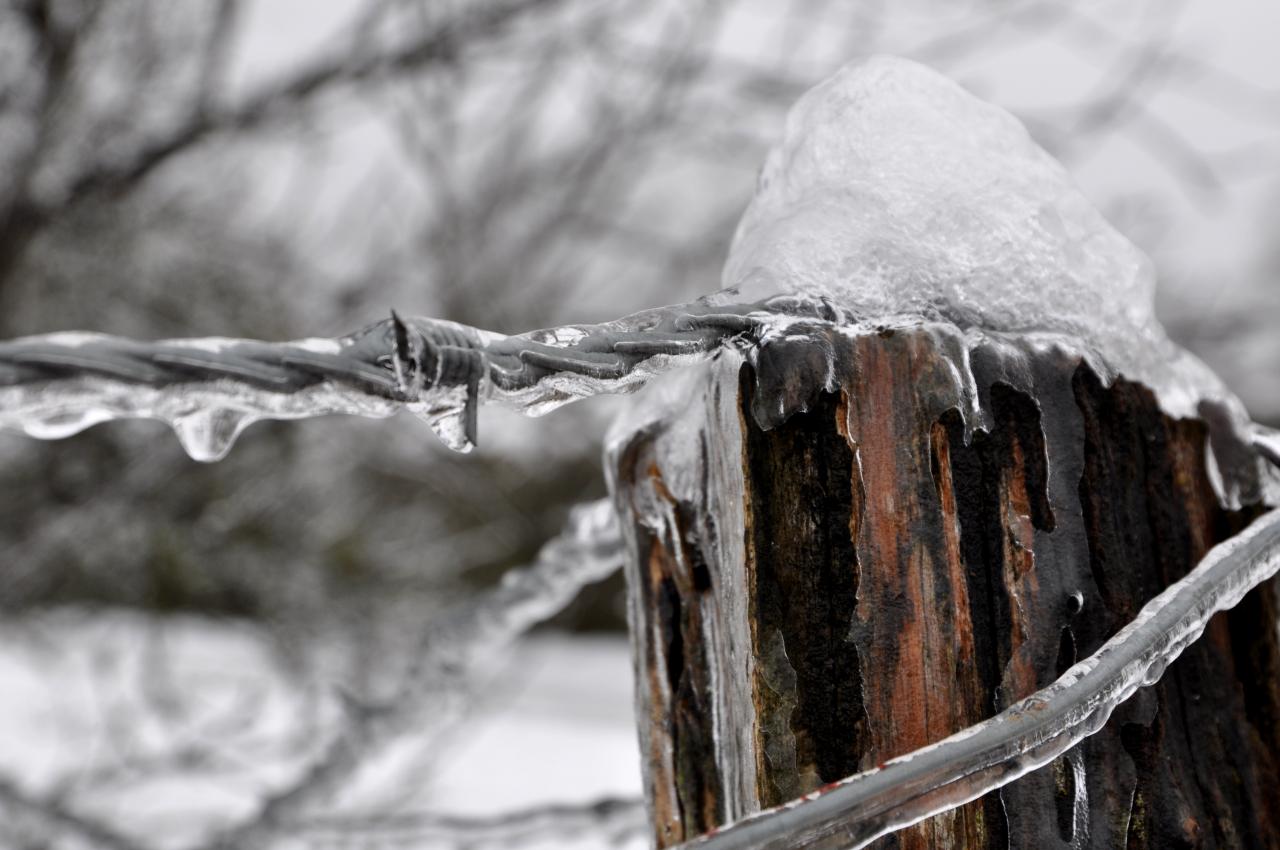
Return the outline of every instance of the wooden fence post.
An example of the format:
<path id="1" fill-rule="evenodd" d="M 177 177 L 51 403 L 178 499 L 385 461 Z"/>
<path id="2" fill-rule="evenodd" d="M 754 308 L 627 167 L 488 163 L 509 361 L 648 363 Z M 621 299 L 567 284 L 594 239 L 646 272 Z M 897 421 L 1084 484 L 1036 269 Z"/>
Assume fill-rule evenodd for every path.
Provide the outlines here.
<path id="1" fill-rule="evenodd" d="M 1160 589 L 1185 574 L 1212 545 L 1241 529 L 1256 513 L 1226 511 L 1216 498 L 1206 457 L 1207 423 L 1166 417 L 1147 388 L 1120 379 L 1107 388 L 1079 358 L 1060 351 L 985 344 L 971 353 L 973 383 L 957 379 L 957 336 L 923 329 L 836 338 L 839 389 L 814 395 L 806 410 L 765 431 L 751 414 L 759 386 L 781 383 L 768 356 L 753 369 L 731 355 L 684 378 L 683 395 L 615 441 L 609 466 L 629 548 L 628 575 L 647 786 L 659 848 L 671 845 L 945 737 L 1047 684 L 1111 635 Z M 879 840 L 877 848 L 1280 847 L 1280 655 L 1275 587 L 1266 584 L 1212 626 L 1156 684 L 1120 707 L 1104 730 L 1052 764 L 984 798 Z M 969 439 L 961 413 L 977 403 L 988 419 Z"/>

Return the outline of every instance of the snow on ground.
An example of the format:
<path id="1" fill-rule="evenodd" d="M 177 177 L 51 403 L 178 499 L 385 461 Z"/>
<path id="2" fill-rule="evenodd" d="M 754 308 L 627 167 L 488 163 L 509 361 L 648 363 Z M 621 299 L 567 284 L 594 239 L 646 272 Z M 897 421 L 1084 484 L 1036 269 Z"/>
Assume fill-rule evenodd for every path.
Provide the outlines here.
<path id="1" fill-rule="evenodd" d="M 0 624 L 0 775 L 33 796 L 61 795 L 78 812 L 92 815 L 153 846 L 185 847 L 252 814 L 266 791 L 286 786 L 327 737 L 342 709 L 333 690 L 290 671 L 262 632 L 243 623 L 187 617 L 157 620 L 133 613 L 62 611 Z M 397 782 L 385 795 L 400 810 L 483 816 L 540 805 L 640 795 L 640 774 L 633 718 L 630 662 L 625 639 L 542 636 L 527 640 L 487 688 L 463 725 L 450 731 L 406 783 Z M 606 843 L 589 837 L 528 845 L 589 849 Z M 15 839 L 0 826 L 0 848 Z"/>
<path id="2" fill-rule="evenodd" d="M 640 794 L 640 776 L 632 697 L 631 665 L 627 643 L 621 638 L 583 638 L 541 637 L 525 643 L 509 666 L 509 685 L 495 702 L 485 707 L 443 759 L 439 775 L 451 779 L 437 781 L 429 795 L 434 809 L 475 813 L 491 810 L 489 797 L 496 796 L 513 808 L 561 800 L 584 800 L 602 796 L 627 796 Z"/>

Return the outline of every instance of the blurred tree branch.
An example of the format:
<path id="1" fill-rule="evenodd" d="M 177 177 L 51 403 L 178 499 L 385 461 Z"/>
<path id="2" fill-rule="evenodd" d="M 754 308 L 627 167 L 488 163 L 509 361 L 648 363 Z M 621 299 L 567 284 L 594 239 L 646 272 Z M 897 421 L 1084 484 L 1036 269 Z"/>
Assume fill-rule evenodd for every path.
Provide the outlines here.
<path id="1" fill-rule="evenodd" d="M 20 823 L 26 822 L 29 829 L 39 823 L 48 833 L 42 838 L 46 841 L 58 836 L 70 836 L 101 850 L 146 850 L 142 847 L 107 825 L 75 813 L 56 800 L 42 800 L 29 796 L 8 780 L 0 778 L 0 809 L 9 811 L 8 826 L 14 830 L 21 829 Z"/>
<path id="2" fill-rule="evenodd" d="M 408 733 L 432 739 L 442 728 L 455 722 L 466 694 L 479 670 L 522 634 L 565 608 L 585 585 L 602 579 L 621 568 L 622 544 L 611 503 L 603 500 L 576 508 L 562 534 L 545 545 L 533 565 L 506 573 L 501 583 L 450 615 L 427 624 L 395 696 L 385 705 L 367 705 L 348 699 L 348 718 L 319 758 L 292 784 L 265 797 L 255 817 L 217 837 L 210 849 L 263 847 L 280 834 L 285 834 L 316 805 L 330 798 L 394 738 Z"/>
<path id="3" fill-rule="evenodd" d="M 112 196 L 133 189 L 158 168 L 214 137 L 260 129 L 310 100 L 334 89 L 417 71 L 429 65 L 455 61 L 459 51 L 479 41 L 497 37 L 522 17 L 557 4 L 561 0 L 509 0 L 475 5 L 446 24 L 384 51 L 352 52 L 350 48 L 318 60 L 230 106 L 218 106 L 212 85 L 226 60 L 237 4 L 233 2 L 218 3 L 203 51 L 202 73 L 185 119 L 162 134 L 144 142 L 128 154 L 84 165 L 55 196 L 39 197 L 31 193 L 30 179 L 55 127 L 55 115 L 76 69 L 76 51 L 92 33 L 105 4 L 94 3 L 80 26 L 65 30 L 53 24 L 48 2 L 32 3 L 27 18 L 42 47 L 45 93 L 41 102 L 40 139 L 32 145 L 21 173 L 28 177 L 8 199 L 6 215 L 1 216 L 0 284 L 27 241 L 46 224 L 88 200 Z"/>

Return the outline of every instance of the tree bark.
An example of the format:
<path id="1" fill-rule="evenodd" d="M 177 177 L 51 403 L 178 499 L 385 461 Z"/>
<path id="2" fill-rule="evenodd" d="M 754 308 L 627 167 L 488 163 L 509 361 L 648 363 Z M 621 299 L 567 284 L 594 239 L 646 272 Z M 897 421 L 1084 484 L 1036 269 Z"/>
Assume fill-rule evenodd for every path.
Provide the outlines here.
<path id="1" fill-rule="evenodd" d="M 984 344 L 971 353 L 972 382 L 957 379 L 955 337 L 922 330 L 836 338 L 837 392 L 812 392 L 806 409 L 766 431 L 756 421 L 779 392 L 806 393 L 787 379 L 780 358 L 760 357 L 754 369 L 730 357 L 685 378 L 684 392 L 615 444 L 611 461 L 614 492 L 629 540 L 628 580 L 647 786 L 658 847 L 669 846 L 948 736 L 1046 685 L 1117 631 L 1159 590 L 1184 575 L 1212 545 L 1239 531 L 1258 510 L 1224 510 L 1211 483 L 1205 421 L 1170 419 L 1147 388 L 1121 379 L 1107 387 L 1079 357 L 1065 352 Z M 876 848 L 1280 847 L 1280 651 L 1276 586 L 1267 584 L 1211 626 L 1159 682 L 1122 706 L 1102 731 L 1053 763 L 979 800 L 879 840 Z"/>

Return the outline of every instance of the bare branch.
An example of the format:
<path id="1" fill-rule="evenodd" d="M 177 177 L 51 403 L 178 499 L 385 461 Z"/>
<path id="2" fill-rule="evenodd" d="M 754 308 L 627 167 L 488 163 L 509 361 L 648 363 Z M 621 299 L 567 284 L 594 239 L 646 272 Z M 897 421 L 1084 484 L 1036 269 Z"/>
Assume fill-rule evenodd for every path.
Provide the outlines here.
<path id="1" fill-rule="evenodd" d="M 230 54 L 232 44 L 231 39 L 241 11 L 241 0 L 219 0 L 209 31 L 205 38 L 199 71 L 197 101 L 193 111 L 196 116 L 208 116 L 213 110 L 213 106 Z"/>
<path id="2" fill-rule="evenodd" d="M 144 846 L 137 843 L 111 828 L 88 817 L 77 814 L 58 801 L 37 799 L 29 796 L 8 780 L 0 777 L 0 809 L 9 812 L 7 820 L 14 822 L 24 819 L 35 823 L 48 832 L 50 838 L 59 835 L 70 835 L 101 850 L 145 850 Z"/>
<path id="3" fill-rule="evenodd" d="M 125 161 L 99 164 L 82 173 L 73 183 L 60 203 L 40 208 L 41 217 L 49 217 L 65 206 L 92 196 L 115 193 L 131 187 L 175 157 L 216 136 L 260 128 L 309 99 L 343 85 L 351 85 L 377 78 L 414 71 L 454 57 L 459 44 L 494 38 L 519 19 L 537 9 L 548 7 L 560 0 L 516 0 L 512 2 L 486 4 L 460 17 L 457 21 L 385 53 L 361 57 L 331 56 L 283 81 L 263 89 L 236 106 L 219 109 L 195 111 L 187 121 L 164 136 L 152 141 Z"/>

